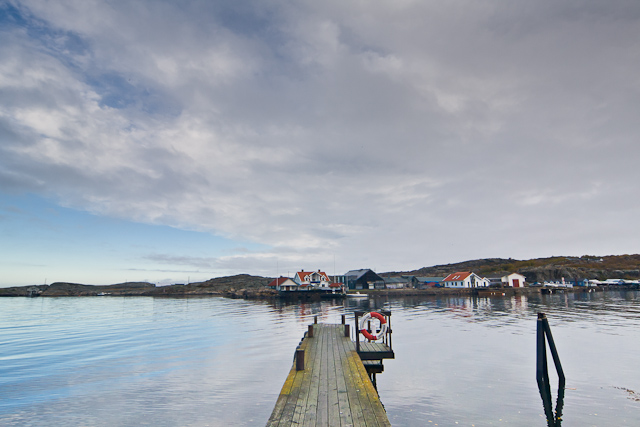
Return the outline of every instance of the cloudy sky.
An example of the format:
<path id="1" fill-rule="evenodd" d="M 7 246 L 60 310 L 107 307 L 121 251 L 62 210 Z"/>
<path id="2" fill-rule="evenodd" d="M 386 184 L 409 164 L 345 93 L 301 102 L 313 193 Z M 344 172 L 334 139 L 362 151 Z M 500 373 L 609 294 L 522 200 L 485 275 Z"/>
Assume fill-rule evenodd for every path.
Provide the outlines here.
<path id="1" fill-rule="evenodd" d="M 578 1 L 386 0 L 376 1 L 202 1 L 0 0 L 0 286 L 62 281 L 99 284 L 138 280 L 177 284 L 240 273 L 274 276 L 312 268 L 340 274 L 350 269 L 402 270 L 485 257 L 526 258 L 562 255 L 640 253 L 640 1 Z"/>

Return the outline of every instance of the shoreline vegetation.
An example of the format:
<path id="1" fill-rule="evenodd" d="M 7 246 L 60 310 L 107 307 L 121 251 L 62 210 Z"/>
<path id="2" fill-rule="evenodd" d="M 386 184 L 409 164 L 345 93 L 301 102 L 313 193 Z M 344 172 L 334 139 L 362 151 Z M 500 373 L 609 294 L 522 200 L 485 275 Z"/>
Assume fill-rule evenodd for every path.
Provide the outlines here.
<path id="1" fill-rule="evenodd" d="M 112 296 L 137 296 L 168 297 L 213 296 L 240 299 L 271 299 L 279 297 L 279 293 L 272 289 L 268 289 L 266 285 L 247 287 L 243 285 L 242 277 L 262 281 L 261 277 L 241 275 L 222 278 L 223 279 L 237 279 L 236 286 L 210 283 L 216 279 L 207 282 L 193 283 L 184 285 L 180 284 L 156 287 L 154 284 L 145 282 L 134 282 L 109 285 L 88 285 L 60 282 L 44 285 L 0 288 L 0 297 L 67 297 Z M 520 288 L 502 287 L 478 288 L 457 288 L 395 289 L 350 290 L 346 293 L 357 293 L 373 297 L 437 296 L 513 296 L 545 293 L 546 288 L 539 286 L 528 286 Z M 556 289 L 552 292 L 575 293 L 600 292 L 611 290 L 639 290 L 638 285 L 602 285 L 595 287 L 584 287 L 580 286 Z"/>
<path id="2" fill-rule="evenodd" d="M 509 274 L 515 272 L 525 276 L 527 283 L 584 278 L 603 280 L 612 278 L 629 279 L 640 279 L 640 254 L 632 255 L 565 257 L 559 256 L 527 260 L 491 258 L 423 268 L 414 271 L 380 273 L 382 277 L 399 277 L 404 275 L 427 276 L 443 276 L 458 271 L 475 271 L 484 276 Z M 146 282 L 129 282 L 110 285 L 91 285 L 61 282 L 56 282 L 49 285 L 36 285 L 0 288 L 0 297 L 21 297 L 108 296 L 152 296 L 156 297 L 211 296 L 252 299 L 269 299 L 278 297 L 278 292 L 266 286 L 274 279 L 265 277 L 241 274 L 233 276 L 215 278 L 202 282 L 161 286 Z M 456 289 L 446 288 L 357 290 L 362 294 L 375 296 L 484 295 L 504 296 L 540 293 L 542 288 L 538 286 L 526 286 L 522 288 L 501 287 Z M 638 285 L 605 285 L 607 286 L 565 288 L 553 292 L 583 292 L 609 290 L 638 289 Z"/>

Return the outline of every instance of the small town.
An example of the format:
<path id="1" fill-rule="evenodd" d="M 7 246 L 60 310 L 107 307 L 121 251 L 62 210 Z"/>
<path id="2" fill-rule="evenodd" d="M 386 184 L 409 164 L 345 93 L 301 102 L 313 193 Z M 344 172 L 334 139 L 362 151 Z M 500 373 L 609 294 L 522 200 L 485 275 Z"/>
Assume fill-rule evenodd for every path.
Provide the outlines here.
<path id="1" fill-rule="evenodd" d="M 465 271 L 455 272 L 443 277 L 428 277 L 409 275 L 404 275 L 397 277 L 384 277 L 369 269 L 350 270 L 345 275 L 336 275 L 332 278 L 326 273 L 320 270 L 314 271 L 300 271 L 295 273 L 292 278 L 286 277 L 280 277 L 273 280 L 268 286 L 277 291 L 282 295 L 304 293 L 320 293 L 330 295 L 352 291 L 369 290 L 400 289 L 417 289 L 422 290 L 432 288 L 467 289 L 476 289 L 509 288 L 516 289 L 520 288 L 563 289 L 578 287 L 587 288 L 594 288 L 600 286 L 633 285 L 640 285 L 640 280 L 614 279 L 607 279 L 603 281 L 592 279 L 568 279 L 562 278 L 557 281 L 549 281 L 528 283 L 524 275 L 517 273 L 512 273 L 505 275 L 483 277 L 471 271 Z"/>

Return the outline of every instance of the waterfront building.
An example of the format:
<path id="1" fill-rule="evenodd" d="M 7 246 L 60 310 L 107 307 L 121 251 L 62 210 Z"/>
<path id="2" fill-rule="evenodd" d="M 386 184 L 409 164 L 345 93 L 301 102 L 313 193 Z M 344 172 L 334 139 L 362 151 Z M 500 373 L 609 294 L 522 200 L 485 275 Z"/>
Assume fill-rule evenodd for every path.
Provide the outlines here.
<path id="1" fill-rule="evenodd" d="M 301 287 L 322 288 L 327 288 L 331 287 L 331 281 L 325 272 L 319 271 L 308 272 L 302 271 L 298 272 L 294 275 L 293 280 L 296 283 Z"/>
<path id="2" fill-rule="evenodd" d="M 524 287 L 525 282 L 526 280 L 525 276 L 522 275 L 518 273 L 513 273 L 502 277 L 501 280 L 503 285 L 516 288 L 520 287 Z"/>
<path id="3" fill-rule="evenodd" d="M 352 270 L 346 273 L 344 277 L 344 282 L 348 289 L 385 289 L 385 282 L 383 278 L 370 269 L 361 269 L 359 270 Z"/>
<path id="4" fill-rule="evenodd" d="M 299 285 L 289 278 L 285 277 L 280 277 L 273 280 L 268 286 L 278 291 L 294 291 L 299 289 Z"/>
<path id="5" fill-rule="evenodd" d="M 457 272 L 451 274 L 444 278 L 443 283 L 444 287 L 451 288 L 466 288 L 489 287 L 489 280 L 478 275 L 472 272 Z"/>

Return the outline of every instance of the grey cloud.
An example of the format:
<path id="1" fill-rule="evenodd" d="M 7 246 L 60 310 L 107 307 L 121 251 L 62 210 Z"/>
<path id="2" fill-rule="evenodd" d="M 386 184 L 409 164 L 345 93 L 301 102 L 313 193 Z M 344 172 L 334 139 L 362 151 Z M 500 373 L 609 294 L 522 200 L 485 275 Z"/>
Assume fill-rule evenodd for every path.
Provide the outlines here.
<path id="1" fill-rule="evenodd" d="M 17 8 L 43 28 L 40 33 L 20 31 L 19 25 L 3 29 L 0 53 L 11 80 L 2 85 L 0 181 L 4 191 L 39 191 L 57 195 L 63 203 L 102 214 L 219 233 L 272 245 L 271 252 L 221 260 L 170 260 L 221 269 L 249 268 L 269 270 L 275 258 L 299 262 L 302 253 L 320 263 L 336 255 L 346 263 L 369 262 L 392 269 L 485 256 L 532 256 L 553 253 L 599 252 L 601 247 L 633 252 L 634 243 L 625 238 L 640 207 L 632 198 L 638 177 L 637 121 L 639 104 L 638 7 L 635 2 L 457 2 L 346 3 L 321 2 L 293 5 L 278 1 L 241 4 L 190 2 L 184 8 L 170 3 L 93 2 L 85 3 L 25 1 Z M 602 229 L 610 235 L 612 244 L 602 244 Z M 609 205 L 625 208 L 613 216 Z"/>

